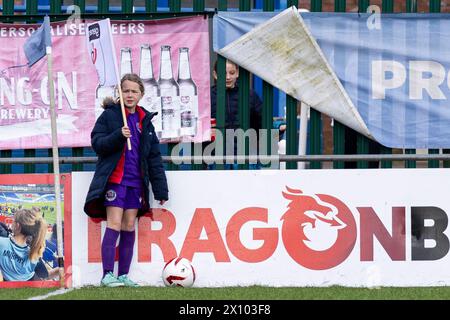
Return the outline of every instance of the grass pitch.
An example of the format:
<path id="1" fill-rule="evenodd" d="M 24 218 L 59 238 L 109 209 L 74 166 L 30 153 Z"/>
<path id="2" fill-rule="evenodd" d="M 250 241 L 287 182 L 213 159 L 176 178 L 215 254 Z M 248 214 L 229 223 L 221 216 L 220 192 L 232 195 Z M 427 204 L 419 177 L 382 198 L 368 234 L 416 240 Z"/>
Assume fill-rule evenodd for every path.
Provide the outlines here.
<path id="1" fill-rule="evenodd" d="M 387 287 L 368 289 L 370 288 L 355 288 L 335 286 L 329 287 L 262 287 L 258 286 L 244 287 L 200 288 L 179 288 L 151 287 L 129 288 L 107 288 L 90 286 L 76 289 L 66 293 L 49 297 L 50 300 L 450 300 L 450 287 Z M 22 289 L 0 289 L 0 300 L 7 300 L 28 299 L 32 297 L 44 295 L 57 289 L 20 288 Z"/>

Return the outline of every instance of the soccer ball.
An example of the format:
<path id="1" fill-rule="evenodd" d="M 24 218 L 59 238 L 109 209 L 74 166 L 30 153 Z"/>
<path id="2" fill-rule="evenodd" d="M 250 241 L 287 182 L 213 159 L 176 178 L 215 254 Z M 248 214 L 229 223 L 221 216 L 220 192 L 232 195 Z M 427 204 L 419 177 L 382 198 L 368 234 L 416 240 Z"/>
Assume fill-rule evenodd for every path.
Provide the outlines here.
<path id="1" fill-rule="evenodd" d="M 190 261 L 186 258 L 176 257 L 167 262 L 163 269 L 162 274 L 162 278 L 165 285 L 171 287 L 177 286 L 184 287 L 191 287 L 195 280 L 195 272 L 193 267 Z"/>

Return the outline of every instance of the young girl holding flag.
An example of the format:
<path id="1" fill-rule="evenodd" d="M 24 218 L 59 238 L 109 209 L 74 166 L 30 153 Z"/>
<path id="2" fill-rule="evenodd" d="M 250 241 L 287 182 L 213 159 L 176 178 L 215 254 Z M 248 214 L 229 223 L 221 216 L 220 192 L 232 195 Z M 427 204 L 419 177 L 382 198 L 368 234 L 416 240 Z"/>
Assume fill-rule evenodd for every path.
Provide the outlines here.
<path id="1" fill-rule="evenodd" d="M 139 76 L 132 74 L 125 74 L 121 80 L 121 85 L 127 118 L 127 125 L 123 126 L 123 121 L 120 104 L 114 101 L 108 100 L 103 103 L 104 110 L 98 119 L 91 134 L 92 147 L 98 156 L 95 173 L 86 200 L 84 210 L 90 217 L 107 219 L 107 226 L 102 243 L 103 278 L 100 285 L 111 287 L 124 286 L 138 286 L 135 282 L 128 278 L 128 274 L 132 260 L 135 237 L 135 219 L 149 211 L 149 184 L 151 184 L 154 197 L 162 206 L 168 199 L 168 188 L 157 137 L 151 120 L 155 113 L 151 113 L 138 105 L 139 100 L 144 96 L 144 86 Z M 118 277 L 113 274 L 116 247 L 116 242 L 119 237 L 119 254 Z M 126 141 L 130 137 L 132 149 L 128 150 Z"/>

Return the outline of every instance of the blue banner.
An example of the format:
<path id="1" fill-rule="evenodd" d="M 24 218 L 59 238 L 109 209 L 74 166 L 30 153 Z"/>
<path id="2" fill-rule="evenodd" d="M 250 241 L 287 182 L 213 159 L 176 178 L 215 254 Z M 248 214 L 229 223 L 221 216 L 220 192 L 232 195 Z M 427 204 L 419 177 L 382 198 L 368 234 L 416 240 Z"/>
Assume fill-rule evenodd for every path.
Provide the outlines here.
<path id="1" fill-rule="evenodd" d="M 450 14 L 384 14 L 376 16 L 368 14 L 348 13 L 301 13 L 302 17 L 370 131 L 377 141 L 386 146 L 397 148 L 450 148 L 450 105 L 448 101 L 450 94 L 450 32 Z M 217 51 L 246 33 L 256 26 L 275 16 L 278 12 L 220 12 L 214 19 L 214 50 Z"/>

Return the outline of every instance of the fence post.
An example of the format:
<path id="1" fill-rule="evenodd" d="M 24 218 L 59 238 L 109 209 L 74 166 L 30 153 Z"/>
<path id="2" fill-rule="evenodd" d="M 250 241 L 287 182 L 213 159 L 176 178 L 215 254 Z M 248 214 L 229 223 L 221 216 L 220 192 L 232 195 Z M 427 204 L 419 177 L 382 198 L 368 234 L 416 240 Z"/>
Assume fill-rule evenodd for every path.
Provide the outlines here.
<path id="1" fill-rule="evenodd" d="M 62 12 L 61 10 L 62 4 L 62 0 L 50 0 L 50 13 L 53 14 L 58 14 Z"/>
<path id="2" fill-rule="evenodd" d="M 309 137 L 308 138 L 309 143 L 308 146 L 309 150 L 308 151 L 309 154 L 322 154 L 322 117 L 320 112 L 310 107 L 310 112 L 308 128 Z M 311 0 L 311 12 L 318 12 L 322 11 L 322 0 Z M 309 168 L 314 169 L 322 169 L 322 162 L 310 162 Z"/>
<path id="3" fill-rule="evenodd" d="M 266 144 L 266 151 L 267 155 L 272 154 L 271 146 L 272 144 L 270 131 L 273 126 L 273 105 L 274 89 L 272 85 L 263 80 L 262 82 L 263 88 L 263 95 L 262 118 L 262 129 L 267 131 L 267 136 L 265 144 Z M 264 0 L 263 5 L 263 11 L 275 11 L 275 5 L 274 0 Z"/>
<path id="4" fill-rule="evenodd" d="M 440 7 L 441 1 L 439 0 L 438 1 L 434 0 L 430 0 L 429 5 L 429 9 L 430 13 L 440 13 Z M 428 167 L 431 168 L 439 168 L 440 164 L 438 160 L 429 160 L 428 163 Z M 439 149 L 429 149 L 428 152 L 430 154 L 439 154 Z M 414 12 L 417 12 L 417 3 L 416 1 L 412 1 L 416 6 Z M 444 153 L 447 150 L 443 150 Z M 408 3 L 410 2 L 409 0 Z M 445 161 L 444 164 L 445 166 Z"/>
<path id="5" fill-rule="evenodd" d="M 394 1 L 392 0 L 382 0 L 382 12 L 385 13 L 393 13 L 394 11 Z"/>
<path id="6" fill-rule="evenodd" d="M 194 0 L 193 5 L 193 10 L 199 12 L 204 11 L 205 9 L 205 0 Z M 202 164 L 194 164 L 194 162 L 191 166 L 192 170 L 201 170 L 202 168 Z M 194 156 L 195 154 L 196 147 L 196 143 L 191 143 L 191 155 Z M 198 143 L 198 145 L 202 146 L 202 143 Z"/>
<path id="7" fill-rule="evenodd" d="M 249 129 L 250 125 L 250 107 L 249 102 L 250 80 L 250 72 L 239 66 L 239 76 L 238 80 L 239 92 L 238 106 L 239 120 L 240 128 L 245 132 Z M 250 11 L 251 7 L 250 5 L 250 1 L 240 0 L 239 3 L 239 11 Z M 249 141 L 244 137 L 244 155 L 249 155 Z M 247 162 L 243 165 L 239 164 L 238 167 L 240 169 L 248 169 L 249 167 Z"/>
<path id="8" fill-rule="evenodd" d="M 98 0 L 98 2 L 97 9 L 98 13 L 108 13 L 109 11 L 109 0 Z"/>
<path id="9" fill-rule="evenodd" d="M 333 154 L 345 154 L 345 146 L 346 142 L 345 138 L 346 134 L 346 126 L 339 122 L 334 119 L 333 122 Z M 345 12 L 346 6 L 345 0 L 344 1 L 340 0 L 336 0 L 335 3 L 335 8 L 334 8 L 336 12 Z M 332 163 L 335 169 L 341 169 L 345 167 L 344 162 L 341 161 Z"/>
<path id="10" fill-rule="evenodd" d="M 80 13 L 85 13 L 86 6 L 85 4 L 85 0 L 74 0 L 74 5 L 78 6 L 80 10 Z"/>
<path id="11" fill-rule="evenodd" d="M 14 0 L 3 0 L 3 14 L 6 15 L 13 15 L 14 13 Z M 11 173 L 12 169 L 11 164 L 3 164 L 1 165 L 0 166 L 0 174 L 4 174 Z M 12 157 L 12 150 L 2 150 L 0 153 L 0 157 L 4 158 L 8 158 Z"/>
<path id="12" fill-rule="evenodd" d="M 26 14 L 29 15 L 33 15 L 37 14 L 38 10 L 38 5 L 37 0 L 29 0 L 27 1 L 26 2 Z M 36 169 L 36 168 L 35 164 L 34 164 L 28 163 L 30 164 L 24 164 L 24 173 L 35 173 Z M 36 149 L 25 149 L 24 152 L 24 157 L 35 157 L 36 155 Z M 37 23 L 37 21 L 35 20 L 29 20 L 26 22 L 31 23 Z"/>
<path id="13" fill-rule="evenodd" d="M 85 148 L 81 147 L 76 147 L 72 148 L 72 156 L 77 157 L 83 157 L 85 153 Z M 74 4 L 79 7 L 80 13 L 85 13 L 85 0 L 74 0 Z M 83 171 L 84 167 L 83 163 L 75 163 L 77 164 L 72 164 L 72 171 Z"/>
<path id="14" fill-rule="evenodd" d="M 386 1 L 384 1 L 382 5 L 382 8 L 383 12 L 393 12 L 393 3 L 387 3 L 385 4 Z M 380 147 L 380 153 L 383 154 L 392 154 L 392 148 L 386 147 L 382 145 Z M 385 160 L 381 161 L 381 168 L 392 168 L 392 161 L 383 161 Z"/>
<path id="15" fill-rule="evenodd" d="M 122 0 L 122 3 L 121 10 L 123 14 L 128 13 L 132 13 L 133 11 L 133 0 Z"/>
<path id="16" fill-rule="evenodd" d="M 170 12 L 180 12 L 181 10 L 181 5 L 180 0 L 169 0 L 169 8 Z M 169 156 L 172 155 L 172 152 L 176 144 L 174 143 L 168 143 L 168 154 Z M 174 164 L 171 162 L 169 162 L 168 166 L 168 170 L 178 170 L 178 166 Z"/>
<path id="17" fill-rule="evenodd" d="M 384 0 L 383 3 L 383 9 L 382 7 L 383 12 L 393 12 L 393 1 L 391 0 Z M 412 0 L 408 0 L 406 1 L 407 9 L 412 10 L 408 12 L 416 12 L 417 10 L 417 6 L 411 2 L 413 2 Z M 416 161 L 410 160 L 409 160 L 405 162 L 405 168 L 416 168 Z M 416 149 L 405 149 L 405 154 L 414 154 L 416 153 Z"/>
<path id="18" fill-rule="evenodd" d="M 148 13 L 152 12 L 156 12 L 157 10 L 157 0 L 145 0 L 145 11 Z"/>
<path id="19" fill-rule="evenodd" d="M 363 135 L 359 133 L 358 132 L 356 142 L 356 146 L 357 154 L 368 154 L 369 152 L 369 142 L 370 144 L 369 138 L 368 138 Z M 358 8 L 359 12 L 366 12 L 369 5 L 369 1 L 365 0 L 359 0 L 358 3 Z M 368 168 L 368 162 L 366 161 L 358 161 L 357 164 L 357 168 Z"/>
<path id="20" fill-rule="evenodd" d="M 321 113 L 313 108 L 309 108 L 310 115 L 309 118 L 308 130 L 309 136 L 309 154 L 322 154 L 322 122 Z M 312 161 L 314 162 L 310 162 L 309 169 L 322 169 L 322 162 Z M 303 107 L 304 105 L 300 106 Z"/>
<path id="21" fill-rule="evenodd" d="M 172 12 L 180 12 L 181 10 L 181 0 L 169 0 L 169 10 Z"/>
<path id="22" fill-rule="evenodd" d="M 225 134 L 226 112 L 226 105 L 225 101 L 226 97 L 226 79 L 225 75 L 226 69 L 226 60 L 222 55 L 217 55 L 217 64 L 216 101 L 216 123 L 217 131 L 221 131 L 220 132 L 223 138 L 223 145 L 216 145 L 216 152 L 218 148 L 222 148 L 220 154 L 225 154 L 226 137 Z M 219 0 L 218 5 L 218 11 L 227 11 L 227 0 Z M 216 168 L 220 170 L 224 170 L 224 165 L 220 164 L 216 164 Z"/>
<path id="23" fill-rule="evenodd" d="M 298 155 L 298 139 L 297 116 L 297 100 L 293 97 L 289 95 L 286 95 L 286 127 L 287 125 L 286 134 L 286 155 Z M 297 162 L 289 162 L 285 164 L 287 169 L 297 169 Z M 298 6 L 298 0 L 288 1 L 287 3 L 287 7 Z"/>

